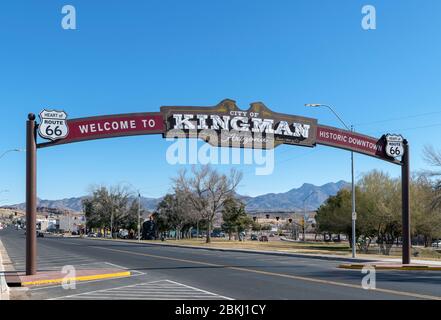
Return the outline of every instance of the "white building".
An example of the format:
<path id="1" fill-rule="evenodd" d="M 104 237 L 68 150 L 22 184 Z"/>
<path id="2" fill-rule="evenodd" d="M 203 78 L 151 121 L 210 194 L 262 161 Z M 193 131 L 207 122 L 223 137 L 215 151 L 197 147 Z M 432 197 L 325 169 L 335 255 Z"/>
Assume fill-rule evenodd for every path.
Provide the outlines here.
<path id="1" fill-rule="evenodd" d="M 77 232 L 85 226 L 85 218 L 84 214 L 78 213 L 66 213 L 64 214 L 59 216 L 59 229 L 64 231 L 67 232 Z"/>

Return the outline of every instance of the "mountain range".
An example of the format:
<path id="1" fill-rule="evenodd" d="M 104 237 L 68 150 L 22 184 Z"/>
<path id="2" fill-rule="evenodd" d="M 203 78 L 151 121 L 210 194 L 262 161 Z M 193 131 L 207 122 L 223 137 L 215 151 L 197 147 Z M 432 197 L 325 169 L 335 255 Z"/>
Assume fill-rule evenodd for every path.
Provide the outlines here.
<path id="1" fill-rule="evenodd" d="M 331 196 L 335 195 L 341 189 L 350 187 L 350 183 L 343 181 L 339 181 L 335 183 L 332 182 L 319 186 L 307 183 L 298 188 L 294 188 L 284 193 L 269 193 L 253 197 L 244 195 L 237 195 L 246 205 L 247 211 L 256 212 L 295 211 L 293 212 L 303 211 L 305 206 L 306 210 L 310 211 L 315 210 Z M 77 212 L 82 210 L 82 200 L 86 197 L 75 197 L 58 200 L 46 200 L 38 199 L 38 207 L 54 208 L 75 211 Z M 163 198 L 157 198 L 141 197 L 141 202 L 142 206 L 152 212 Z M 25 203 L 8 206 L 16 208 L 20 210 L 25 210 Z"/>

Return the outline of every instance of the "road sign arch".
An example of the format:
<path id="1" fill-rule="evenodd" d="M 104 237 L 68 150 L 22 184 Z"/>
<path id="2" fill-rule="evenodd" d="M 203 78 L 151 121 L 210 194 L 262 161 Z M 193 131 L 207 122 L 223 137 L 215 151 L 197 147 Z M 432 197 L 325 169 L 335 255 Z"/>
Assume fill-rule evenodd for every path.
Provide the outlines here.
<path id="1" fill-rule="evenodd" d="M 35 114 L 29 114 L 27 122 L 26 199 L 26 219 L 27 223 L 26 248 L 26 274 L 36 274 L 36 177 L 36 167 L 37 149 L 90 140 L 128 136 L 158 134 L 164 137 L 186 138 L 199 137 L 214 146 L 248 148 L 271 149 L 283 144 L 307 147 L 323 145 L 367 155 L 402 167 L 402 176 L 403 264 L 410 264 L 410 258 L 409 153 L 409 145 L 400 135 L 384 135 L 378 138 L 330 126 L 318 124 L 317 119 L 274 112 L 260 102 L 251 103 L 249 109 L 245 110 L 238 108 L 234 100 L 226 99 L 214 106 L 205 107 L 193 106 L 162 106 L 159 112 L 133 113 L 108 115 L 69 119 L 66 112 L 58 110 L 43 110 L 40 114 L 40 123 L 36 123 Z M 50 141 L 37 143 L 37 132 L 42 138 Z"/>

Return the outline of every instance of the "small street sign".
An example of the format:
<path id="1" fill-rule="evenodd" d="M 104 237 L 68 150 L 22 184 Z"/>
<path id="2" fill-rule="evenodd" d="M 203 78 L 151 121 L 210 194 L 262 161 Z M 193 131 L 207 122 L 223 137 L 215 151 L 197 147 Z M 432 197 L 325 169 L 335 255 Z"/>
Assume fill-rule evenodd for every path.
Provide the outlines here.
<path id="1" fill-rule="evenodd" d="M 394 134 L 387 134 L 386 137 L 386 154 L 390 157 L 397 158 L 403 156 L 404 150 L 404 145 L 403 147 L 404 142 L 404 138 L 400 135 Z"/>
<path id="2" fill-rule="evenodd" d="M 38 127 L 38 132 L 41 137 L 45 139 L 48 139 L 53 141 L 65 138 L 69 134 L 69 129 L 67 123 L 67 116 L 66 112 L 62 111 L 52 110 L 48 110 L 44 109 L 44 110 L 40 112 L 39 116 L 41 122 Z"/>

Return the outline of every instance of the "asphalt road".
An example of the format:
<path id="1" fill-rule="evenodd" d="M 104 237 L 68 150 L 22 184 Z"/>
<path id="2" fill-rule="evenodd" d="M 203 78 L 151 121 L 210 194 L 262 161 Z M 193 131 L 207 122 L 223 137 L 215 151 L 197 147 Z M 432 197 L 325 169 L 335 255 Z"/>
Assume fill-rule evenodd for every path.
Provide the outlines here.
<path id="1" fill-rule="evenodd" d="M 72 265 L 78 268 L 114 267 L 118 266 L 132 271 L 132 277 L 76 283 L 76 289 L 65 290 L 60 286 L 47 286 L 30 288 L 31 298 L 36 299 L 247 299 L 267 300 L 288 299 L 441 299 L 441 272 L 425 271 L 376 271 L 376 290 L 367 290 L 362 288 L 362 280 L 365 275 L 359 270 L 345 270 L 336 268 L 342 261 L 336 261 L 305 257 L 291 257 L 252 253 L 225 252 L 197 249 L 170 247 L 155 245 L 86 239 L 45 237 L 38 239 L 39 270 L 61 269 L 64 265 Z M 17 270 L 25 270 L 25 232 L 10 229 L 0 230 L 0 238 L 7 250 Z"/>

